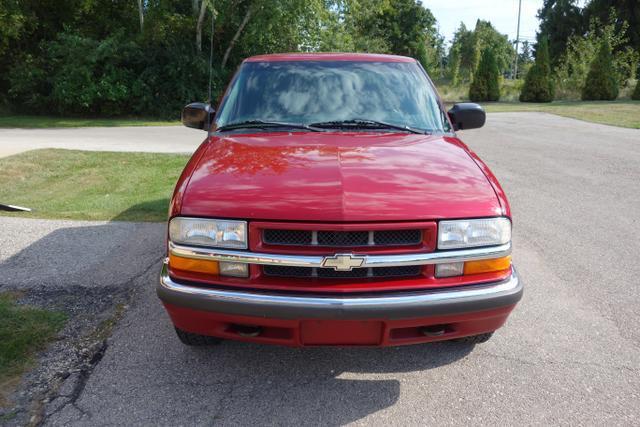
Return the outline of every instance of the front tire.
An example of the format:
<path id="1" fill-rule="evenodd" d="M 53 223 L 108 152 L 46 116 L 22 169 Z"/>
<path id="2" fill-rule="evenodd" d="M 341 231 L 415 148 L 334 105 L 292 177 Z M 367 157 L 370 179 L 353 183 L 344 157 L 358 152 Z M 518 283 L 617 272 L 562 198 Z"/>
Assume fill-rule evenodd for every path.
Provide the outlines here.
<path id="1" fill-rule="evenodd" d="M 183 344 L 190 346 L 210 346 L 219 344 L 222 340 L 219 338 L 208 336 L 191 333 L 180 329 L 176 327 L 175 329 L 178 337 Z"/>
<path id="2" fill-rule="evenodd" d="M 493 333 L 494 332 L 489 332 L 491 333 L 486 333 L 477 335 L 464 337 L 455 339 L 452 341 L 472 344 L 481 344 L 486 342 L 492 337 Z"/>

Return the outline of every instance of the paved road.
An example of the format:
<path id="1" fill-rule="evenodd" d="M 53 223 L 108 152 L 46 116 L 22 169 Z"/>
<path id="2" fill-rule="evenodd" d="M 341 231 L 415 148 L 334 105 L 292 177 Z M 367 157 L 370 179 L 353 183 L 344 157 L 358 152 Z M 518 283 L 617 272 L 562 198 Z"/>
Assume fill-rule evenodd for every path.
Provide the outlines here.
<path id="1" fill-rule="evenodd" d="M 467 132 L 462 136 L 492 168 L 509 194 L 514 212 L 514 259 L 526 284 L 525 297 L 506 325 L 488 343 L 474 347 L 458 344 L 438 344 L 386 349 L 280 348 L 228 342 L 211 349 L 185 348 L 174 337 L 171 324 L 152 292 L 158 272 L 151 271 L 131 283 L 139 292 L 109 341 L 109 346 L 88 380 L 48 405 L 47 425 L 152 425 L 345 424 L 423 425 L 502 424 L 638 425 L 640 418 L 640 274 L 637 214 L 640 210 L 640 131 L 621 129 L 536 113 L 491 114 L 486 128 Z M 121 248 L 134 244 L 131 254 L 148 253 L 142 260 L 153 259 L 161 250 L 162 240 L 134 239 L 114 230 L 128 225 L 109 224 L 108 247 Z M 24 265 L 39 254 L 38 242 L 48 237 L 34 234 L 35 243 L 16 254 L 7 254 L 9 263 L 18 256 Z M 2 231 L 16 237 L 18 228 L 27 231 L 47 226 L 45 220 L 26 224 L 2 222 Z M 100 269 L 110 270 L 117 281 L 122 261 L 112 261 L 109 250 Z M 74 239 L 80 247 L 93 244 L 93 240 Z M 87 283 L 92 283 L 92 272 L 86 271 Z"/>
<path id="2" fill-rule="evenodd" d="M 192 152 L 205 139 L 205 132 L 180 126 L 151 126 L 149 127 L 116 127 L 29 129 L 0 129 L 0 157 L 6 156 L 29 150 L 41 148 L 54 148 L 77 149 L 97 151 L 124 151 L 177 153 Z"/>

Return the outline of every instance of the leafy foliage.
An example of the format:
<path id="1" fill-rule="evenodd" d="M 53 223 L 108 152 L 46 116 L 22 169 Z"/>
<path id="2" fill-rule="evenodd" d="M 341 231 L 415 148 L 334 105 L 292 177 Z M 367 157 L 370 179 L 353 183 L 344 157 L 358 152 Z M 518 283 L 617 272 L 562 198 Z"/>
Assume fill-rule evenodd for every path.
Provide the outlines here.
<path id="1" fill-rule="evenodd" d="M 142 44 L 128 39 L 122 30 L 102 40 L 98 40 L 76 34 L 61 33 L 54 41 L 42 44 L 43 55 L 38 58 L 29 56 L 12 68 L 9 77 L 11 88 L 8 93 L 14 103 L 32 111 L 64 114 L 115 115 L 127 114 L 166 117 L 174 116 L 188 101 L 205 98 L 207 68 L 205 59 L 194 56 L 192 46 L 178 46 L 156 42 L 151 40 Z"/>
<path id="2" fill-rule="evenodd" d="M 450 51 L 449 58 L 450 70 L 449 74 L 455 85 L 460 80 L 471 80 L 474 73 L 479 64 L 481 52 L 489 48 L 492 50 L 500 74 L 504 73 L 510 68 L 515 52 L 506 35 L 501 34 L 487 21 L 478 20 L 474 30 L 467 30 L 466 26 L 462 23 L 454 35 Z"/>
<path id="3" fill-rule="evenodd" d="M 220 95 L 231 75 L 245 57 L 257 54 L 287 51 L 356 51 L 390 53 L 416 57 L 430 72 L 439 70 L 444 53 L 443 38 L 437 33 L 434 16 L 416 0 L 169 0 L 136 2 L 129 0 L 0 0 L 0 103 L 8 100 L 14 111 L 27 113 L 103 116 L 137 115 L 176 118 L 185 103 L 207 99 L 209 40 L 213 23 L 213 98 Z"/>
<path id="4" fill-rule="evenodd" d="M 515 76 L 518 80 L 522 76 L 526 76 L 527 72 L 531 67 L 534 61 L 533 60 L 534 57 L 531 46 L 529 42 L 525 40 L 522 45 L 518 54 L 518 63 L 517 76 Z"/>
<path id="5" fill-rule="evenodd" d="M 557 65 L 566 49 L 570 38 L 583 35 L 585 27 L 585 20 L 582 11 L 578 5 L 578 0 L 544 0 L 543 6 L 538 12 L 538 18 L 540 21 L 540 34 L 545 34 L 548 38 L 550 59 L 553 66 Z"/>
<path id="6" fill-rule="evenodd" d="M 640 79 L 637 80 L 636 85 L 634 91 L 631 96 L 631 99 L 640 101 Z"/>
<path id="7" fill-rule="evenodd" d="M 462 80 L 470 80 L 477 64 L 477 47 L 474 32 L 467 29 L 464 23 L 461 22 L 460 26 L 454 35 L 449 54 L 450 76 L 453 84 L 456 85 Z"/>
<path id="8" fill-rule="evenodd" d="M 612 8 L 616 15 L 622 19 L 617 20 L 616 25 L 616 30 L 625 36 L 626 41 L 620 48 L 631 48 L 640 52 L 640 3 L 636 0 L 590 0 L 585 9 L 585 17 L 590 20 L 596 19 L 605 23 L 610 16 Z M 628 25 L 622 29 L 625 21 Z"/>
<path id="9" fill-rule="evenodd" d="M 619 90 L 618 83 L 613 65 L 613 58 L 610 45 L 605 38 L 602 42 L 597 55 L 592 63 L 582 91 L 582 100 L 613 100 L 617 98 Z"/>
<path id="10" fill-rule="evenodd" d="M 488 48 L 482 51 L 482 55 L 469 90 L 469 99 L 474 102 L 489 101 L 498 101 L 500 97 L 499 70 L 495 56 L 492 49 Z"/>
<path id="11" fill-rule="evenodd" d="M 628 25 L 623 21 L 619 27 L 616 13 L 611 13 L 608 22 L 603 25 L 599 20 L 594 18 L 591 22 L 588 30 L 584 36 L 574 36 L 569 39 L 566 51 L 555 70 L 556 80 L 556 85 L 558 96 L 564 99 L 579 99 L 586 82 L 587 76 L 600 47 L 605 40 L 612 48 L 612 65 L 617 83 L 619 87 L 623 86 L 627 80 L 635 77 L 635 71 L 638 65 L 639 53 L 626 46 L 627 40 L 625 33 Z"/>
<path id="12" fill-rule="evenodd" d="M 542 38 L 536 49 L 536 57 L 534 65 L 530 68 L 526 76 L 524 85 L 519 98 L 521 102 L 551 102 L 554 98 L 554 84 L 552 80 L 549 54 L 548 41 L 546 37 Z"/>
<path id="13" fill-rule="evenodd" d="M 328 30 L 322 33 L 322 40 L 318 50 L 323 51 L 358 51 L 376 53 L 389 53 L 414 57 L 430 72 L 436 71 L 444 54 L 444 41 L 435 28 L 436 21 L 432 13 L 417 0 L 344 0 L 330 2 L 325 19 Z"/>

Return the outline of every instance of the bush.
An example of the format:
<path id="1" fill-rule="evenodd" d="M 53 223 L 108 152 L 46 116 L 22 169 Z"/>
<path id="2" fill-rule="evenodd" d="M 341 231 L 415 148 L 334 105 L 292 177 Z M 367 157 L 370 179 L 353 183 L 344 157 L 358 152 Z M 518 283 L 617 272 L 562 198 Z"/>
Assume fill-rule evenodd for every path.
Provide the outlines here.
<path id="1" fill-rule="evenodd" d="M 591 65 L 597 56 L 602 42 L 606 39 L 611 47 L 613 54 L 613 67 L 616 72 L 619 88 L 626 80 L 634 78 L 640 54 L 627 45 L 628 39 L 625 35 L 629 26 L 626 22 L 618 19 L 613 13 L 608 22 L 601 22 L 597 19 L 591 19 L 588 31 L 584 35 L 578 34 L 570 37 L 567 43 L 567 48 L 554 72 L 556 79 L 556 99 L 566 99 L 575 100 L 580 99 Z"/>
<path id="2" fill-rule="evenodd" d="M 634 100 L 640 100 L 640 80 L 639 78 L 636 84 L 635 89 L 631 96 L 631 99 Z"/>
<path id="3" fill-rule="evenodd" d="M 546 37 L 542 37 L 536 49 L 536 56 L 534 65 L 530 68 L 526 75 L 524 85 L 520 94 L 519 100 L 522 102 L 551 102 L 554 98 L 554 84 L 551 74 L 548 41 Z"/>
<path id="4" fill-rule="evenodd" d="M 480 62 L 474 74 L 472 82 L 469 91 L 469 99 L 474 102 L 485 101 L 498 101 L 500 97 L 499 71 L 495 56 L 490 48 L 483 50 Z"/>
<path id="5" fill-rule="evenodd" d="M 613 66 L 613 57 L 610 44 L 607 39 L 604 39 L 601 44 L 596 57 L 591 64 L 582 92 L 582 100 L 615 100 L 619 92 L 618 80 L 617 75 Z"/>
<path id="6" fill-rule="evenodd" d="M 11 69 L 9 76 L 10 86 L 9 95 L 13 105 L 20 111 L 32 114 L 48 114 L 104 116 L 128 116 L 132 115 L 149 117 L 178 118 L 183 106 L 189 102 L 206 99 L 208 72 L 206 56 L 197 54 L 191 43 L 177 44 L 128 36 L 121 30 L 101 40 L 72 33 L 61 33 L 54 41 L 46 41 L 41 44 L 42 56 L 36 57 L 28 54 Z"/>

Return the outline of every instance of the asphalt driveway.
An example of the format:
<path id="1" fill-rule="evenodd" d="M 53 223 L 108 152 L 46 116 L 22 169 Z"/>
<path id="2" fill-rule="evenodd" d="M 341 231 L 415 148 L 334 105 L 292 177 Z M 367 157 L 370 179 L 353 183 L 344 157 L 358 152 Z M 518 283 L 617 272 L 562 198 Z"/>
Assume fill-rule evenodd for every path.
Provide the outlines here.
<path id="1" fill-rule="evenodd" d="M 72 286 L 85 289 L 115 282 L 133 292 L 128 309 L 115 328 L 104 353 L 86 377 L 69 376 L 54 399 L 44 404 L 45 425 L 237 425 L 260 424 L 312 425 L 371 424 L 398 425 L 512 425 L 517 424 L 638 425 L 640 418 L 640 268 L 637 258 L 640 203 L 640 131 L 593 124 L 540 113 L 490 114 L 485 129 L 465 132 L 462 137 L 492 168 L 510 197 L 514 216 L 514 261 L 526 285 L 525 296 L 506 325 L 488 342 L 478 346 L 448 343 L 384 349 L 317 348 L 293 349 L 228 342 L 212 348 L 182 347 L 154 293 L 162 252 L 162 225 L 88 224 L 89 230 L 76 230 L 86 224 L 0 218 L 0 267 L 3 287 Z M 46 269 L 59 255 L 58 278 L 68 266 L 73 272 L 63 281 L 36 274 L 33 265 Z M 53 247 L 60 238 L 77 255 L 66 257 Z M 83 267 L 83 258 L 93 262 L 91 269 Z M 14 250 L 1 249 L 21 241 Z"/>

